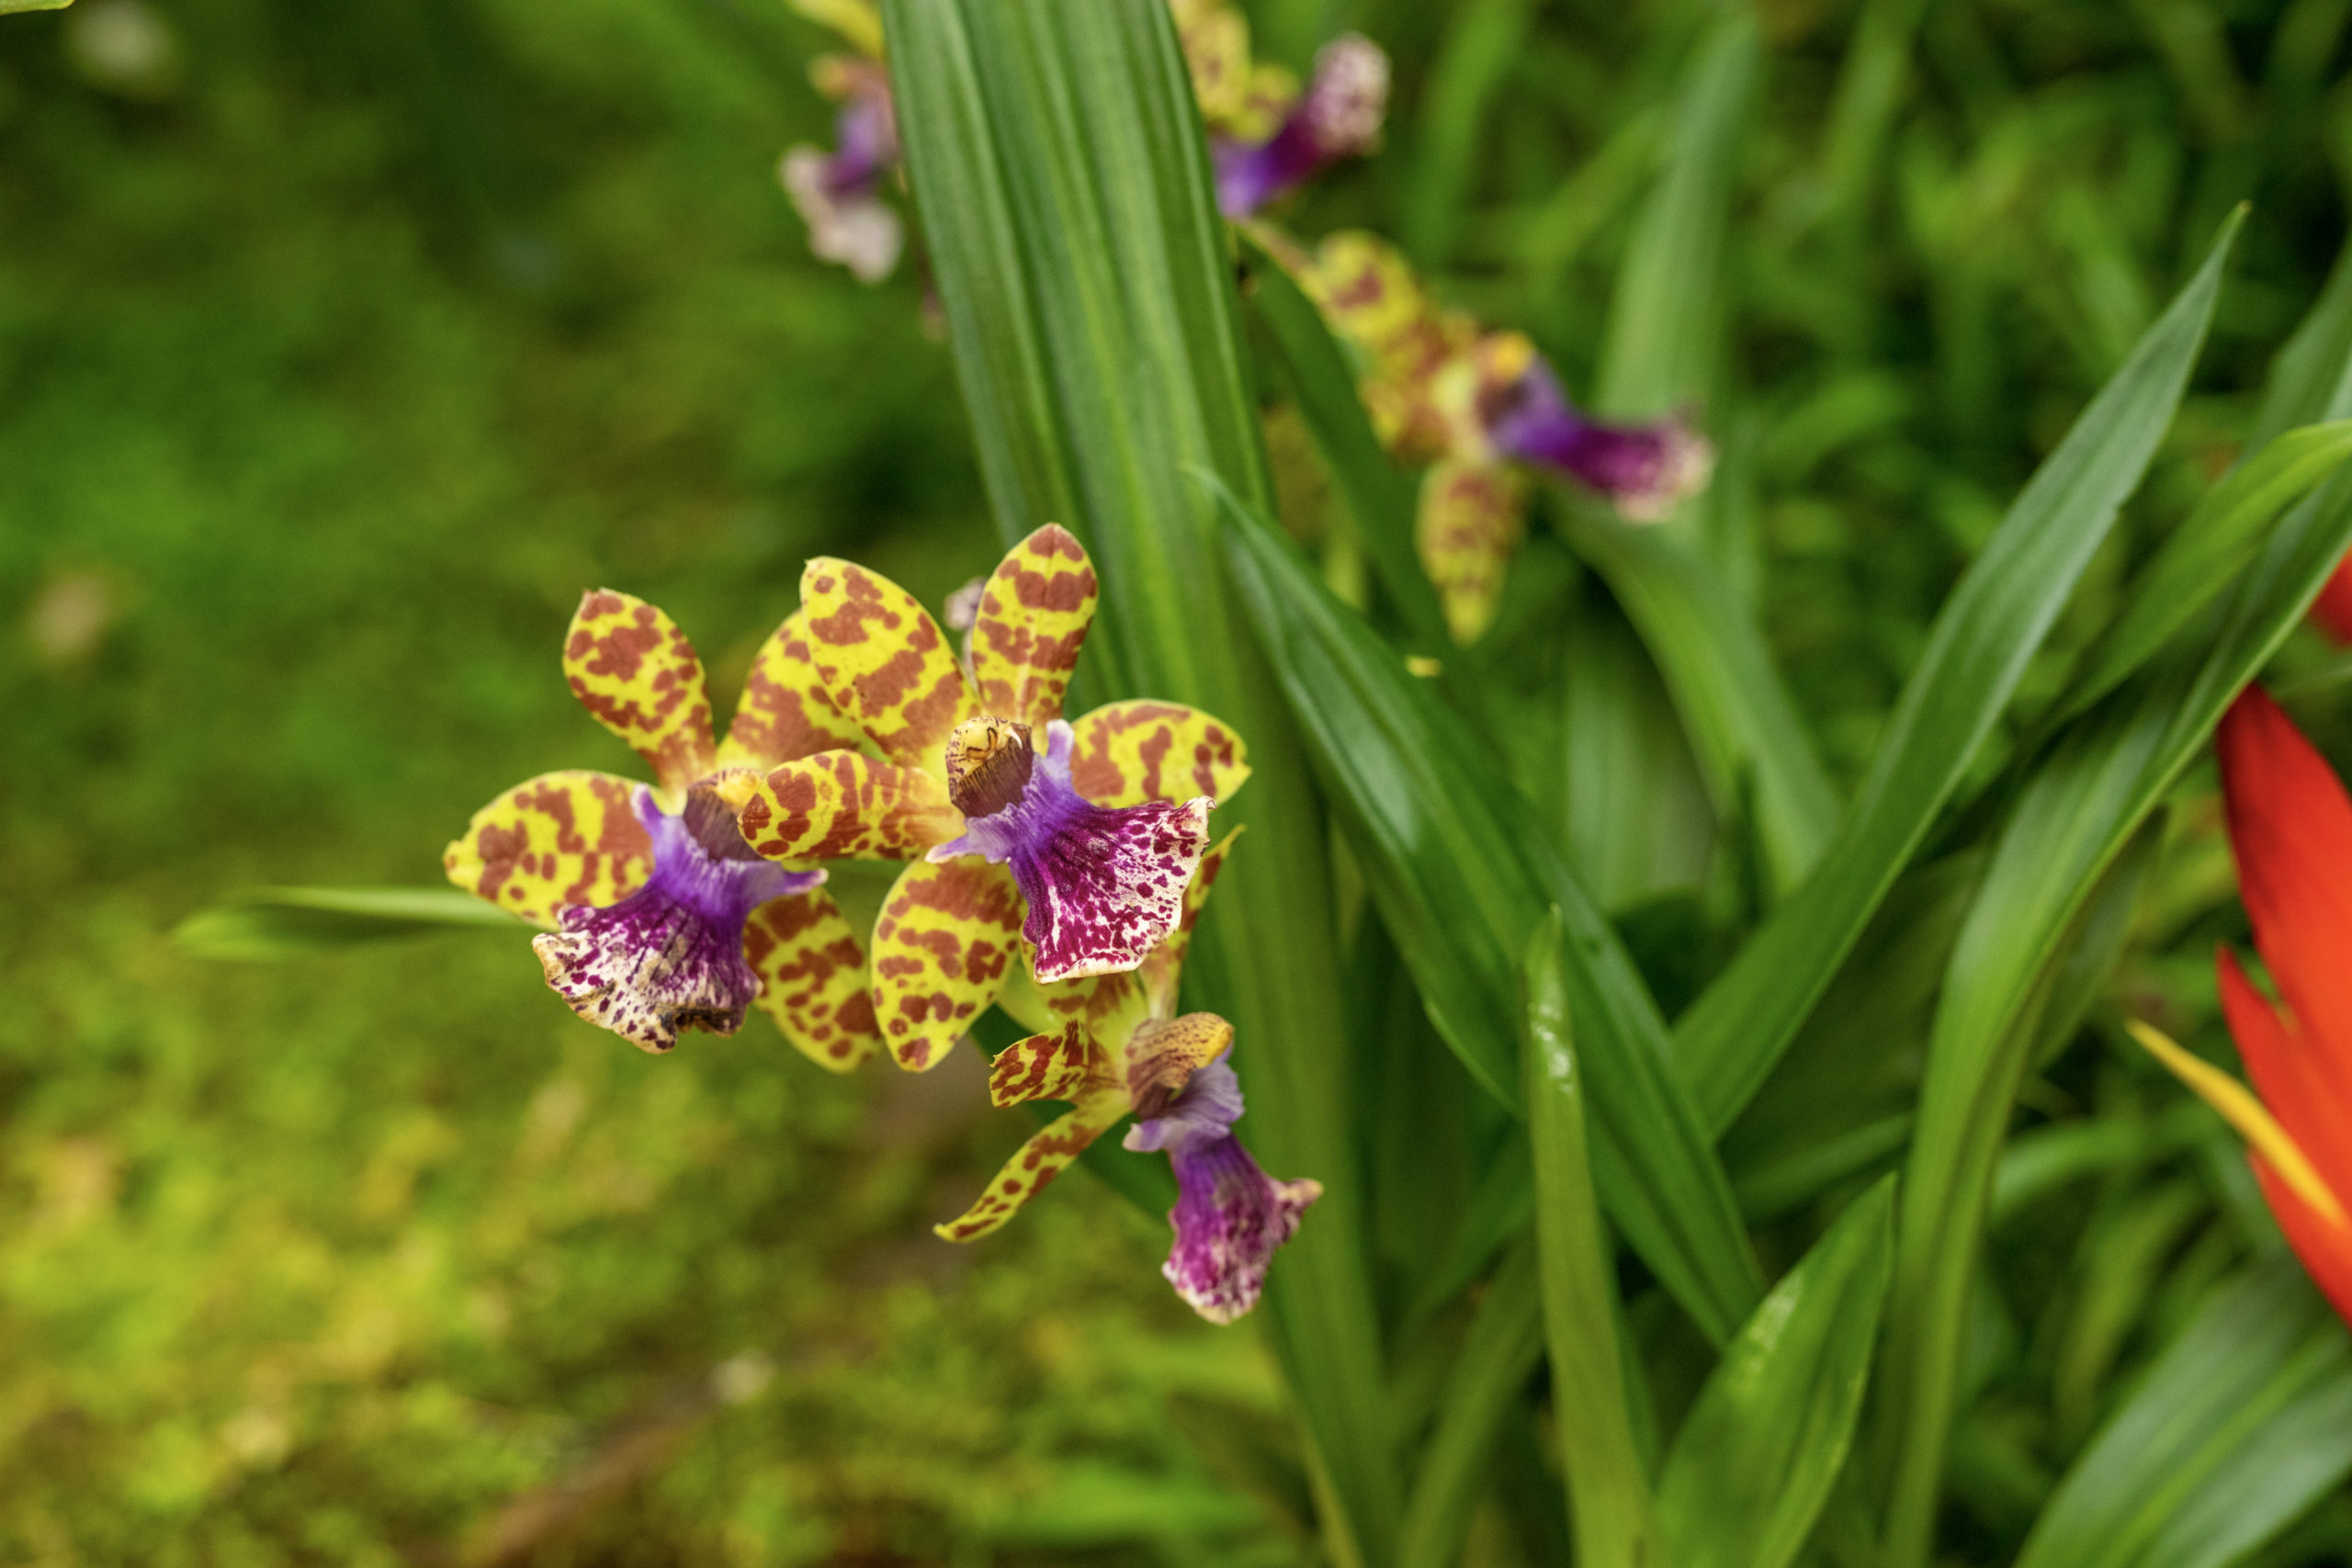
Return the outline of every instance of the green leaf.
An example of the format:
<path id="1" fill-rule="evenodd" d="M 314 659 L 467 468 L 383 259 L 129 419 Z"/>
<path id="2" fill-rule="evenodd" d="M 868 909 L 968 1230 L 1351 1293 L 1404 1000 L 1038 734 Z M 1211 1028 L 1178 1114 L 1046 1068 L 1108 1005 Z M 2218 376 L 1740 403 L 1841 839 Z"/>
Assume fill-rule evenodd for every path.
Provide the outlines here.
<path id="1" fill-rule="evenodd" d="M 1194 943 L 1187 989 L 1237 1026 L 1236 1063 L 1250 1100 L 1253 1148 L 1273 1172 L 1324 1179 L 1327 1195 L 1272 1273 L 1266 1301 L 1274 1346 L 1310 1431 L 1314 1462 L 1336 1507 L 1326 1532 L 1340 1557 L 1385 1564 L 1392 1554 L 1400 1492 L 1385 1414 L 1382 1361 L 1347 1110 L 1347 1062 L 1324 835 L 1294 728 L 1229 595 L 1209 499 L 1193 476 L 1205 471 L 1263 508 L 1271 489 L 1241 345 L 1227 230 L 1219 217 L 1190 83 L 1163 0 L 886 0 L 884 18 L 908 167 L 997 526 L 1011 540 L 1052 519 L 1069 525 L 1095 556 L 1103 598 L 1080 672 L 1085 697 L 1155 695 L 1216 713 L 1247 739 L 1255 774 L 1218 822 L 1252 824 L 1251 852 L 1237 859 Z"/>
<path id="2" fill-rule="evenodd" d="M 1840 68 L 1823 157 L 1824 197 L 1831 211 L 1855 217 L 1869 186 L 1871 174 L 1888 141 L 1887 130 L 1899 105 L 1914 38 L 1926 7 L 1924 0 L 1869 0 Z"/>
<path id="3" fill-rule="evenodd" d="M 1654 897 L 1702 885 L 1717 829 L 1703 777 L 1663 680 L 1612 597 L 1591 586 L 1577 600 L 1560 632 L 1559 730 L 1563 745 L 1555 819 L 1581 884 L 1603 908 L 1615 913 Z"/>
<path id="4" fill-rule="evenodd" d="M 1437 1312 L 1476 1280 L 1506 1242 L 1525 1229 L 1532 1212 L 1532 1173 L 1523 1140 L 1509 1138 L 1462 1205 L 1445 1252 L 1421 1261 L 1422 1280 L 1407 1311 L 1408 1323 L 1421 1320 Z"/>
<path id="5" fill-rule="evenodd" d="M 1586 1141 L 1588 1093 L 1572 1032 L 1572 995 L 1562 928 L 1555 917 L 1536 930 L 1526 953 L 1525 1063 L 1528 1136 L 1534 1155 L 1537 1243 L 1543 1314 L 1560 1447 L 1570 1494 L 1571 1517 L 1579 1568 L 1634 1568 L 1659 1560 L 1649 1495 L 1627 1408 L 1610 1254 L 1594 1196 Z"/>
<path id="6" fill-rule="evenodd" d="M 1727 969 L 1678 1023 L 1677 1066 L 1715 1129 L 1728 1125 L 1778 1059 L 2000 716 L 2030 659 L 2151 459 L 2174 413 L 2205 333 L 2240 213 L 2226 226 L 2200 269 L 2036 473 L 1943 607 L 1836 838 L 1806 884 L 1779 907 Z"/>
<path id="7" fill-rule="evenodd" d="M 2324 291 L 2275 358 L 2254 427 L 2246 443 L 2250 449 L 2259 448 L 2297 425 L 2352 414 L 2352 243 L 2347 243 L 2340 252 Z"/>
<path id="8" fill-rule="evenodd" d="M 1662 530 L 1627 526 L 1584 505 L 1555 508 L 1572 548 L 1599 570 L 1634 623 L 1667 682 L 1720 817 L 1733 813 L 1744 785 L 1752 784 L 1757 829 L 1776 891 L 1785 894 L 1809 871 L 1836 829 L 1838 804 L 1753 617 L 1708 566 Z"/>
<path id="9" fill-rule="evenodd" d="M 1393 463 L 1381 445 L 1358 391 L 1356 377 L 1342 345 L 1334 338 L 1320 313 L 1284 269 L 1246 235 L 1241 246 L 1250 272 L 1246 299 L 1272 353 L 1272 367 L 1302 415 L 1348 506 L 1380 585 L 1404 620 L 1417 651 L 1440 658 L 1453 651 L 1438 598 L 1420 562 L 1416 547 L 1417 479 Z"/>
<path id="10" fill-rule="evenodd" d="M 1725 1176 L 1691 1104 L 1666 1067 L 1664 1022 L 1617 936 L 1459 720 L 1444 709 L 1351 608 L 1335 599 L 1289 543 L 1227 495 L 1234 570 L 1379 911 L 1412 973 L 1434 1025 L 1476 1079 L 1506 1105 L 1518 1106 L 1512 1021 L 1497 1005 L 1514 989 L 1510 959 L 1551 903 L 1562 909 L 1594 1094 L 1594 1159 L 1599 1183 L 1621 1232 L 1713 1341 L 1725 1339 L 1762 1293 Z"/>
<path id="11" fill-rule="evenodd" d="M 1724 233 L 1747 138 L 1743 135 L 1762 56 L 1761 40 L 1751 6 L 1729 6 L 1686 69 L 1676 104 L 1663 176 L 1646 202 L 1618 272 L 1594 401 L 1597 412 L 1614 418 L 1657 417 L 1705 399 L 1721 346 L 1719 290 Z"/>
<path id="12" fill-rule="evenodd" d="M 1846 1458 L 1860 1407 L 1891 1265 L 1894 1179 L 1888 1176 L 1864 1192 L 1771 1292 L 1727 1349 L 1674 1439 L 1660 1474 L 1657 1496 L 1657 1529 L 1673 1568 L 1783 1568 L 1801 1550 Z"/>
<path id="13" fill-rule="evenodd" d="M 74 0 L 0 0 L 0 16 L 21 12 L 62 9 L 71 5 Z"/>
<path id="14" fill-rule="evenodd" d="M 1982 1233 L 1999 1145 L 2049 998 L 2088 983 L 2050 958 L 2067 929 L 2112 920 L 2108 942 L 2120 944 L 2120 911 L 2077 916 L 2102 877 L 2119 893 L 2131 871 L 2108 869 L 2183 769 L 2199 752 L 2228 703 L 2291 629 L 2352 540 L 2352 470 L 2343 470 L 2324 490 L 2298 505 L 2276 529 L 2260 562 L 2242 578 L 2209 646 L 2184 648 L 2067 728 L 2017 796 L 1951 960 L 1934 1028 L 1905 1190 L 1883 1392 L 1896 1465 L 1887 1543 L 1891 1563 L 1924 1562 L 1962 1344 L 1966 1287 Z"/>
<path id="15" fill-rule="evenodd" d="M 1415 130 L 1416 160 L 1402 212 L 1401 239 L 1422 268 L 1442 268 L 1449 257 L 1477 166 L 1477 140 L 1488 104 L 1521 55 L 1531 20 L 1531 0 L 1473 0 L 1456 12 L 1427 81 Z"/>
<path id="16" fill-rule="evenodd" d="M 2127 607 L 2094 647 L 2068 688 L 2064 714 L 2078 713 L 2119 684 L 2226 588 L 2256 555 L 2278 515 L 2324 480 L 2352 452 L 2352 419 L 2294 428 L 2265 446 L 2208 492 L 2189 517 L 2172 534 L 2133 583 Z"/>
<path id="17" fill-rule="evenodd" d="M 1517 1403 L 1543 1349 L 1543 1320 L 1534 1247 L 1521 1245 L 1505 1260 L 1487 1290 L 1446 1379 L 1437 1426 L 1424 1450 L 1406 1508 L 1399 1560 L 1402 1568 L 1448 1568 L 1458 1562 L 1475 1508 L 1491 1479 L 1489 1458 L 1497 1435 Z"/>
<path id="18" fill-rule="evenodd" d="M 2352 1341 L 2291 1258 L 2280 1257 L 2215 1292 L 2071 1468 L 2027 1539 L 2017 1568 L 2220 1568 L 2260 1548 L 2352 1472 Z"/>
<path id="19" fill-rule="evenodd" d="M 510 914 L 467 893 L 448 888 L 272 887 L 242 892 L 226 903 L 191 914 L 172 931 L 174 942 L 198 956 L 218 960 L 274 961 L 307 955 L 327 950 L 467 928 L 527 932 L 531 928 Z"/>

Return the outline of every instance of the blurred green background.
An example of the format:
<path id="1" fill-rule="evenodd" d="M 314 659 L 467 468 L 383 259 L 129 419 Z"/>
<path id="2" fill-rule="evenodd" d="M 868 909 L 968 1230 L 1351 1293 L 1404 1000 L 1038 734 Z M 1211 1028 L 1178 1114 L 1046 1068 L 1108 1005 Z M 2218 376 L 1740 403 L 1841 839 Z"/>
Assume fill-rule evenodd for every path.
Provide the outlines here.
<path id="1" fill-rule="evenodd" d="M 73 12 L 0 17 L 0 1562 L 1294 1562 L 1306 1490 L 1257 1331 L 1199 1325 L 1158 1280 L 1165 1228 L 1080 1177 L 978 1250 L 929 1237 L 1023 1132 L 964 1076 L 827 1077 L 754 1023 L 654 1061 L 571 1019 L 512 935 L 457 935 L 263 967 L 200 963 L 164 934 L 190 910 L 253 883 L 432 884 L 441 846 L 493 792 L 544 768 L 631 765 L 564 692 L 557 647 L 582 588 L 610 583 L 662 604 L 702 646 L 723 708 L 811 552 L 853 552 L 933 602 L 995 558 L 947 355 L 924 332 L 915 268 L 873 291 L 812 262 L 772 171 L 784 145 L 831 134 L 805 64 L 831 40 L 774 0 L 84 0 Z M 2241 198 L 2257 204 L 2189 411 L 2075 613 L 2092 628 L 2149 536 L 2236 452 L 2267 356 L 2321 287 L 2341 239 L 2352 107 L 2337 69 L 2350 0 L 1775 0 L 1760 7 L 1770 47 L 1719 292 L 1733 314 L 1712 409 L 1725 458 L 1710 548 L 1747 583 L 1834 770 L 1849 780 L 1965 555 Z M 1397 57 L 1389 147 L 1285 216 L 1303 234 L 1361 222 L 1396 235 L 1455 301 L 1532 332 L 1581 389 L 1688 48 L 1716 7 L 1692 0 L 1279 0 L 1252 9 L 1263 51 L 1298 66 L 1339 26 L 1362 26 Z M 2238 1244 L 2149 1218 L 2130 1258 L 2096 1238 L 2169 1192 L 2132 1177 L 1994 1244 L 2177 1288 L 2153 1305 L 2052 1265 L 1996 1321 L 1985 1369 L 2032 1391 L 1956 1440 L 1962 1504 L 1996 1534 L 2031 1508 L 2106 1399 Z M 2149 995 L 2197 998 L 2228 891 L 2210 818 L 2189 814 Z M 1524 552 L 1496 646 L 1544 646 L 1563 595 L 1600 593 L 1544 536 Z M 2133 1065 L 2035 1089 L 2042 1106 L 2139 1114 L 2150 1080 Z M 1690 953 L 1637 940 L 1668 1003 L 1689 989 Z M 1635 936 L 1673 866 L 1612 888 Z M 1749 1125 L 1748 1169 L 1771 1154 L 1771 1098 Z M 1490 1561 L 1535 1552 L 1481 1533 Z"/>

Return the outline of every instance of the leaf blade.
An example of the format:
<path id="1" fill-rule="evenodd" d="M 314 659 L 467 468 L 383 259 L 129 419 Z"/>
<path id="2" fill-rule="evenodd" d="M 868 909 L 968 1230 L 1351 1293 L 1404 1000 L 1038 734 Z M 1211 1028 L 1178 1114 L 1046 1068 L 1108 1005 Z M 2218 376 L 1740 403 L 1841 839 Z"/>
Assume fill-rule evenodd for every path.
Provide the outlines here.
<path id="1" fill-rule="evenodd" d="M 2241 214 L 2232 218 L 2198 272 L 2035 474 L 1944 605 L 1838 835 L 1804 886 L 1783 903 L 1677 1025 L 1676 1064 L 1715 1128 L 1726 1127 L 1781 1055 L 2000 716 L 2033 653 L 2157 448 L 2201 344 Z"/>

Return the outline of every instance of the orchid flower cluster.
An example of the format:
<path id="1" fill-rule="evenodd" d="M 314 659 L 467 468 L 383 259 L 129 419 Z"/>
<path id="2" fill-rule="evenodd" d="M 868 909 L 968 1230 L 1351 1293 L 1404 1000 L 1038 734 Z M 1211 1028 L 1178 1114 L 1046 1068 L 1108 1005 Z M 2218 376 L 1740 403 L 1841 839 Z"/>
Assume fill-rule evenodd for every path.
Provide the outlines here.
<path id="1" fill-rule="evenodd" d="M 725 740 L 715 740 L 702 661 L 669 616 L 644 601 L 604 589 L 586 594 L 567 635 L 562 663 L 574 695 L 649 765 L 651 784 L 584 770 L 546 773 L 508 790 L 481 810 L 444 856 L 458 886 L 545 929 L 533 943 L 549 987 L 581 1017 L 658 1054 L 692 1030 L 733 1035 L 756 1006 L 817 1065 L 845 1073 L 882 1049 L 905 1071 L 933 1068 L 993 1003 L 1037 1031 L 997 1057 L 989 1089 L 998 1105 L 1054 1099 L 1073 1108 L 1027 1144 L 968 1213 L 938 1231 L 964 1242 L 991 1232 L 1105 1131 L 1132 1112 L 1126 1147 L 1168 1153 L 1180 1189 L 1167 1279 L 1206 1318 L 1228 1323 L 1256 1303 L 1270 1263 L 1321 1187 L 1268 1178 L 1233 1135 L 1243 1108 L 1225 1020 L 1175 1011 L 1178 976 L 1195 919 L 1234 839 L 1210 849 L 1208 818 L 1249 776 L 1242 741 L 1216 718 L 1173 703 L 1116 702 L 1066 721 L 1062 703 L 1098 600 L 1093 566 L 1070 533 L 1049 524 L 1019 543 L 950 616 L 966 634 L 960 657 L 937 621 L 899 585 L 842 559 L 809 561 L 796 610 L 759 649 Z M 825 890 L 824 861 L 849 858 L 906 863 L 865 942 Z"/>
<path id="2" fill-rule="evenodd" d="M 1465 313 L 1442 308 L 1395 246 L 1366 231 L 1334 232 L 1310 251 L 1265 220 L 1263 210 L 1340 163 L 1378 150 L 1390 76 L 1386 55 L 1363 36 L 1345 33 L 1322 48 L 1305 85 L 1280 66 L 1252 59 L 1246 17 L 1224 0 L 1170 0 L 1171 12 L 1210 146 L 1220 211 L 1250 231 L 1293 273 L 1358 361 L 1361 391 L 1384 445 L 1398 461 L 1424 468 L 1416 521 L 1416 548 L 1456 642 L 1474 643 L 1493 622 L 1508 565 L 1524 531 L 1528 469 L 1569 477 L 1611 501 L 1627 521 L 1657 522 L 1708 482 L 1713 449 L 1682 417 L 1617 425 L 1586 418 L 1567 398 L 1560 378 L 1522 333 L 1487 329 Z M 808 227 L 811 252 L 872 284 L 890 275 L 904 247 L 903 223 L 882 192 L 897 173 L 899 153 L 878 17 L 867 0 L 796 0 L 804 12 L 832 27 L 857 52 L 818 59 L 812 73 L 820 91 L 841 104 L 834 151 L 797 145 L 785 154 L 780 177 Z"/>

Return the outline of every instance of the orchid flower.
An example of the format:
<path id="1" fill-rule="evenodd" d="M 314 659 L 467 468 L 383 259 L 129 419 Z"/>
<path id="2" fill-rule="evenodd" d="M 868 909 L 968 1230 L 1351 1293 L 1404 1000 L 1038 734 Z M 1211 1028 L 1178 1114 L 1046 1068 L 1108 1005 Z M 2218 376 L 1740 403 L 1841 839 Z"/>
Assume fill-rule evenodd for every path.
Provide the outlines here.
<path id="1" fill-rule="evenodd" d="M 895 175 L 900 151 L 887 72 L 877 60 L 826 55 L 812 62 L 811 78 L 820 93 L 842 105 L 836 119 L 837 148 L 831 153 L 806 143 L 787 149 L 778 164 L 778 178 L 808 229 L 810 250 L 819 259 L 845 266 L 860 281 L 870 285 L 884 281 L 895 268 L 904 247 L 904 224 L 898 212 L 881 197 L 883 184 Z"/>
<path id="2" fill-rule="evenodd" d="M 788 618 L 760 649 L 724 744 L 715 744 L 702 663 L 690 643 L 662 611 L 632 596 L 605 590 L 586 593 L 567 634 L 562 662 L 572 692 L 600 723 L 635 750 L 654 773 L 655 785 L 583 769 L 544 773 L 509 790 L 479 811 L 443 858 L 455 885 L 548 931 L 533 942 L 548 983 L 578 1014 L 654 1053 L 670 1050 L 684 1029 L 734 1034 L 755 1001 L 800 1051 L 826 1068 L 849 1071 L 877 1044 L 861 945 L 822 885 L 826 873 L 804 863 L 781 865 L 754 854 L 739 829 L 736 812 L 754 778 L 780 762 L 852 742 L 854 735 L 808 664 L 802 616 Z"/>
<path id="3" fill-rule="evenodd" d="M 2258 1094 L 2141 1022 L 2132 1026 L 2140 1042 L 2241 1132 L 2265 1198 L 2300 1258 L 2342 1316 L 2352 1322 L 2352 983 L 2344 963 L 2352 942 L 2352 800 L 2324 760 L 2269 697 L 2251 687 L 2233 702 L 2217 737 L 2228 829 L 2254 937 L 2284 1006 L 2269 1001 L 2226 947 L 2217 956 L 2222 1012 Z"/>
<path id="4" fill-rule="evenodd" d="M 1098 586 L 1089 558 L 1069 532 L 1049 524 L 1016 545 L 984 584 L 974 615 L 968 672 L 934 619 L 901 587 L 851 563 L 824 557 L 808 563 L 801 607 L 818 679 L 854 738 L 774 768 L 752 784 L 740 820 L 753 851 L 788 864 L 841 857 L 910 860 L 886 901 L 874 932 L 873 998 L 878 1026 L 899 1066 L 930 1068 L 1002 989 L 1014 949 L 1024 946 L 1040 983 L 1135 968 L 1178 923 L 1185 888 L 1207 843 L 1206 815 L 1249 775 L 1240 740 L 1221 722 L 1187 707 L 1159 702 L 1115 702 L 1068 723 L 1062 701 L 1093 615 Z"/>
<path id="5" fill-rule="evenodd" d="M 963 1215 L 934 1229 L 950 1241 L 972 1241 L 997 1229 L 1124 1116 L 1136 1117 L 1123 1144 L 1131 1150 L 1166 1152 L 1178 1181 L 1179 1200 L 1170 1217 L 1176 1236 L 1162 1273 L 1185 1301 L 1212 1322 L 1229 1323 L 1255 1306 L 1272 1257 L 1295 1234 L 1303 1213 L 1323 1191 L 1315 1179 L 1280 1181 L 1267 1176 L 1233 1134 L 1245 1104 L 1228 1055 L 1234 1031 L 1214 1013 L 1176 1014 L 1181 964 L 1200 909 L 1239 830 L 1204 855 L 1186 894 L 1180 921 L 1133 972 L 1009 990 L 1002 1005 L 1039 1032 L 999 1054 L 990 1073 L 990 1098 L 1000 1108 L 1045 1099 L 1070 1102 L 1070 1110 L 1026 1142 Z"/>
<path id="6" fill-rule="evenodd" d="M 1171 0 L 1171 7 L 1199 107 L 1209 133 L 1219 209 L 1230 220 L 1245 219 L 1346 158 L 1369 154 L 1378 149 L 1389 84 L 1389 63 L 1385 53 L 1361 34 L 1342 34 L 1318 51 L 1310 81 L 1302 92 L 1289 73 L 1275 65 L 1251 62 L 1246 17 L 1221 0 Z"/>
<path id="7" fill-rule="evenodd" d="M 1556 374 L 1521 333 L 1486 331 L 1466 314 L 1441 309 L 1396 248 L 1360 231 L 1329 236 L 1311 255 L 1290 247 L 1287 260 L 1330 324 L 1361 358 L 1361 392 L 1383 444 L 1402 461 L 1426 464 L 1416 529 L 1418 550 L 1457 642 L 1473 643 L 1492 622 L 1508 563 L 1524 532 L 1526 468 L 1564 475 L 1607 497 L 1629 522 L 1657 521 L 1708 482 L 1713 447 L 1679 417 L 1638 424 L 1607 424 L 1587 418 L 1570 403 Z"/>

